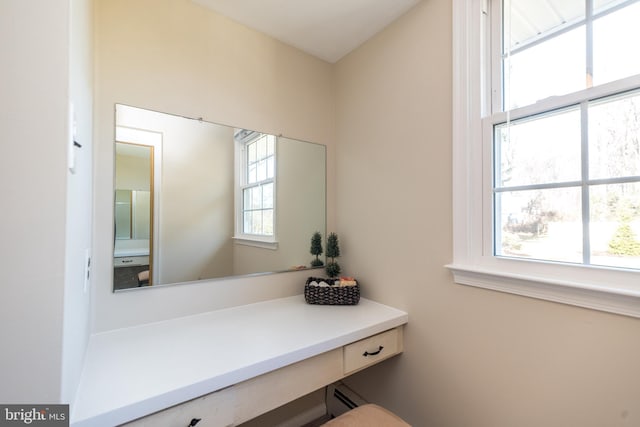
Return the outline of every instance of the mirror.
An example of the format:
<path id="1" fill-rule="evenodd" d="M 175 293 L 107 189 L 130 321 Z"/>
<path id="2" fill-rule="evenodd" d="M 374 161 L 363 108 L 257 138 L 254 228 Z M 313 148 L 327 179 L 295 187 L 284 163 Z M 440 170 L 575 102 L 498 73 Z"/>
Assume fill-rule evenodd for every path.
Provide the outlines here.
<path id="1" fill-rule="evenodd" d="M 313 256 L 309 253 L 311 236 L 316 231 L 326 236 L 326 146 L 229 126 L 118 104 L 116 108 L 114 208 L 114 290 L 155 286 L 242 275 L 279 272 L 309 268 Z"/>

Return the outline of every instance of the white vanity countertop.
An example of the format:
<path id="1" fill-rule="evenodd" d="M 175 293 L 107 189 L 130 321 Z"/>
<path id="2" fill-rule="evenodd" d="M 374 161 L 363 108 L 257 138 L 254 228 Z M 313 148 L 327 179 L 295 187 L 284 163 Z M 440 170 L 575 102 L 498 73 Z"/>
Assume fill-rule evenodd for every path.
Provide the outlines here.
<path id="1" fill-rule="evenodd" d="M 408 313 L 362 298 L 356 306 L 330 306 L 306 304 L 302 295 L 278 299 L 91 335 L 84 367 L 75 403 L 71 405 L 71 425 L 75 427 L 114 426 L 215 391 L 401 325 L 408 322 Z"/>
<path id="2" fill-rule="evenodd" d="M 121 249 L 114 251 L 114 258 L 130 257 L 143 256 L 149 256 L 149 252 L 148 249 L 140 248 L 132 248 L 128 249 L 124 248 L 126 249 Z"/>

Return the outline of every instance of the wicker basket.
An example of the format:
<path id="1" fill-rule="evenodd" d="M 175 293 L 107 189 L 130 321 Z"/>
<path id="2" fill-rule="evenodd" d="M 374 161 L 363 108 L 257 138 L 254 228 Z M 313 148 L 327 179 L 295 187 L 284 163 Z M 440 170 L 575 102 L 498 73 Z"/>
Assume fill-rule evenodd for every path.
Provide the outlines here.
<path id="1" fill-rule="evenodd" d="M 306 281 L 304 291 L 305 299 L 308 304 L 327 305 L 354 305 L 358 304 L 360 297 L 360 288 L 358 284 L 351 286 L 342 286 L 334 285 L 340 279 L 330 279 L 309 277 Z M 314 281 L 319 282 L 324 281 L 331 286 L 311 286 L 310 283 Z"/>

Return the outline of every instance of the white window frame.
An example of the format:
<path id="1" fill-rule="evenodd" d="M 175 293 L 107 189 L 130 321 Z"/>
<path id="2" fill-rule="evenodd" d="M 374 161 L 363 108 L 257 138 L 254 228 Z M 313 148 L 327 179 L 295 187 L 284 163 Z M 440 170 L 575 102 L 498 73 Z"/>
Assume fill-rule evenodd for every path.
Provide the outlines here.
<path id="1" fill-rule="evenodd" d="M 274 250 L 278 249 L 277 232 L 276 226 L 277 222 L 276 189 L 278 138 L 274 135 L 274 174 L 273 178 L 261 181 L 260 185 L 269 182 L 273 184 L 273 235 L 269 236 L 265 235 L 248 234 L 243 232 L 243 222 L 244 206 L 243 193 L 244 189 L 254 186 L 246 184 L 247 172 L 247 145 L 265 134 L 256 133 L 256 137 L 250 140 L 240 141 L 236 141 L 236 180 L 235 203 L 236 207 L 235 222 L 235 234 L 233 239 L 236 244 Z"/>
<path id="2" fill-rule="evenodd" d="M 640 317 L 640 273 L 627 270 L 596 266 L 500 258 L 493 256 L 492 239 L 492 157 L 492 128 L 482 121 L 489 111 L 491 97 L 489 92 L 491 76 L 485 72 L 485 64 L 491 62 L 487 46 L 490 34 L 489 0 L 453 0 L 453 129 L 453 262 L 447 266 L 452 272 L 456 283 L 635 317 Z M 585 90 L 594 94 L 604 88 L 599 87 Z M 636 83 L 640 87 L 640 77 Z"/>

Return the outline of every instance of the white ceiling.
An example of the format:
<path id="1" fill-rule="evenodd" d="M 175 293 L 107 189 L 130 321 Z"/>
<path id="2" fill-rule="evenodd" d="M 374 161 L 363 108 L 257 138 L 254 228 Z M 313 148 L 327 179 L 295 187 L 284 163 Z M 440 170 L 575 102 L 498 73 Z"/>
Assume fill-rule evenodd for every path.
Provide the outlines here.
<path id="1" fill-rule="evenodd" d="M 192 0 L 238 22 L 331 63 L 335 62 L 370 38 L 422 0 Z"/>

